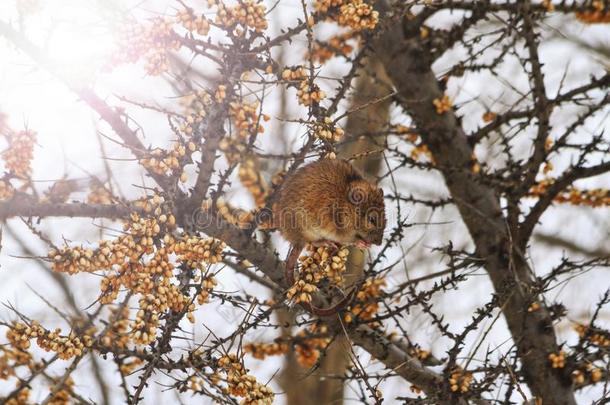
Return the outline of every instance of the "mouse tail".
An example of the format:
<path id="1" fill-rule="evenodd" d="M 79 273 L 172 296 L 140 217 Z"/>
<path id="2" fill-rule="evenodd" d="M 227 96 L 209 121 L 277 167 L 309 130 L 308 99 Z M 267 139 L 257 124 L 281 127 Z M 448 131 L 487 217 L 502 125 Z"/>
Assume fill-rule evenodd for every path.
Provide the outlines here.
<path id="1" fill-rule="evenodd" d="M 292 246 L 288 254 L 285 264 L 286 268 L 285 269 L 285 279 L 289 287 L 295 284 L 295 277 L 294 275 L 297 268 L 298 259 L 304 247 L 302 244 L 298 244 Z"/>

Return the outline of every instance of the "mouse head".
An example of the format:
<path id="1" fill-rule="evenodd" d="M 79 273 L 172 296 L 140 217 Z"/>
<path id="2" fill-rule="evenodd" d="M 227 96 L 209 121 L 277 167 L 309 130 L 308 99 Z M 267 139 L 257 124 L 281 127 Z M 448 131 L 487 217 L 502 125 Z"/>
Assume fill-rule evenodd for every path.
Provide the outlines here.
<path id="1" fill-rule="evenodd" d="M 386 223 L 383 190 L 363 179 L 351 181 L 348 187 L 347 196 L 348 201 L 355 209 L 355 218 L 352 219 L 356 232 L 357 244 L 363 246 L 368 246 L 372 244 L 379 245 L 382 241 Z"/>

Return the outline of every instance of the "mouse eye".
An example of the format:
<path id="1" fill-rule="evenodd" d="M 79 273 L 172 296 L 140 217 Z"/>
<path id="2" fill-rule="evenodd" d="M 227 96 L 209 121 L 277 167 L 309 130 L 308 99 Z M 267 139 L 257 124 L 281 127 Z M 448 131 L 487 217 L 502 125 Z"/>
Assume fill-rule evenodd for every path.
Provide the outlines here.
<path id="1" fill-rule="evenodd" d="M 367 219 L 369 220 L 367 221 L 373 225 L 373 226 L 377 226 L 377 216 L 375 215 L 369 215 Z"/>

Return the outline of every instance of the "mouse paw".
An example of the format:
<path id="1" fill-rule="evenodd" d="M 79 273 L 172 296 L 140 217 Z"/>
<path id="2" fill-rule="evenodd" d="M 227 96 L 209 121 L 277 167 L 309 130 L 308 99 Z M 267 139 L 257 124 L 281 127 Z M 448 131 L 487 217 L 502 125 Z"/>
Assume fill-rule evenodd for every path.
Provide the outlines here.
<path id="1" fill-rule="evenodd" d="M 311 243 L 315 247 L 326 247 L 331 255 L 338 251 L 343 246 L 339 243 L 331 240 L 325 239 Z"/>
<path id="2" fill-rule="evenodd" d="M 371 244 L 372 243 L 362 240 L 357 240 L 353 245 L 360 249 L 366 249 L 370 248 Z"/>

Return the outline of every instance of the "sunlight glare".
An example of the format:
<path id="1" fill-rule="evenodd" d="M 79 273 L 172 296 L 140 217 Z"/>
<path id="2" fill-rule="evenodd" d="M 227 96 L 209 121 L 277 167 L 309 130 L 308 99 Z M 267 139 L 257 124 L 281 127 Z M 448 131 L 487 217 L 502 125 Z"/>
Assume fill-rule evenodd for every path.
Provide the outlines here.
<path id="1" fill-rule="evenodd" d="M 86 27 L 72 26 L 66 26 L 56 30 L 49 39 L 47 51 L 51 59 L 63 69 L 66 69 L 68 73 L 73 73 L 79 76 L 83 75 L 90 75 L 102 68 L 112 50 L 113 44 L 111 35 L 100 35 L 92 34 Z"/>
<path id="2" fill-rule="evenodd" d="M 34 38 L 40 39 L 37 42 L 47 55 L 63 73 L 67 75 L 73 80 L 80 83 L 84 82 L 89 83 L 95 80 L 96 74 L 104 68 L 115 46 L 113 23 L 108 13 L 103 12 L 93 2 L 79 2 L 66 2 L 60 5 L 42 7 L 36 15 L 32 16 L 32 20 L 27 27 L 27 32 Z"/>

